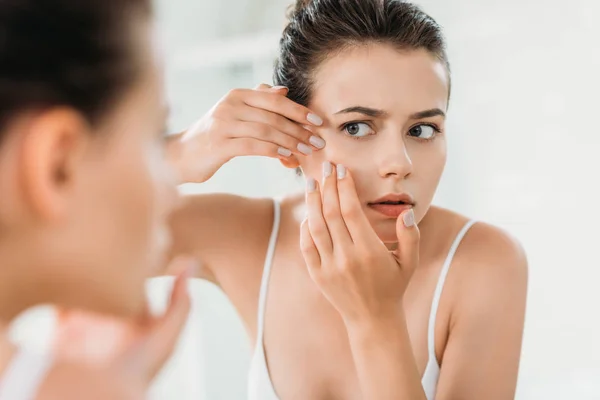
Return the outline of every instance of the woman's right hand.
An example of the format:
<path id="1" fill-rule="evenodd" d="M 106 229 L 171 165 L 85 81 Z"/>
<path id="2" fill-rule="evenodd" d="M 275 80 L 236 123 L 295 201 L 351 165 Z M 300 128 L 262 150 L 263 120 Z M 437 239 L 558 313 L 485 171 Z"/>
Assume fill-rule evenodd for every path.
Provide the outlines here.
<path id="1" fill-rule="evenodd" d="M 305 156 L 325 147 L 325 141 L 309 129 L 323 124 L 322 119 L 307 108 L 287 98 L 287 88 L 270 86 L 264 84 L 254 89 L 234 89 L 223 98 L 200 120 L 170 144 L 169 157 L 176 167 L 183 182 L 204 182 L 214 175 L 219 168 L 234 157 L 243 156 L 266 156 L 280 159 L 284 164 L 293 165 L 294 156 Z"/>
<path id="2" fill-rule="evenodd" d="M 163 315 L 153 316 L 148 308 L 137 319 L 125 319 L 97 314 L 86 311 L 59 309 L 57 317 L 58 328 L 52 344 L 52 354 L 62 361 L 107 368 L 129 378 L 134 382 L 141 383 L 146 389 L 171 356 L 187 320 L 191 305 L 188 289 L 188 280 L 194 273 L 194 263 L 186 258 L 181 258 L 172 262 L 172 270 L 182 270 L 175 280 L 167 309 Z"/>

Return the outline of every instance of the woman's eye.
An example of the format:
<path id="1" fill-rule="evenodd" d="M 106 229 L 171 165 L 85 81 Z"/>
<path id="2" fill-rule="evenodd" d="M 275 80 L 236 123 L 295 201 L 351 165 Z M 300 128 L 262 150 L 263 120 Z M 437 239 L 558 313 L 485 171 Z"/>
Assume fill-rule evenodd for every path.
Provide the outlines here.
<path id="1" fill-rule="evenodd" d="M 345 126 L 344 129 L 347 134 L 353 137 L 362 137 L 367 136 L 373 133 L 373 131 L 369 125 L 365 123 L 360 123 L 356 122 L 358 123 L 350 123 Z"/>
<path id="2" fill-rule="evenodd" d="M 427 125 L 421 124 L 423 125 L 417 125 L 411 128 L 410 127 L 409 134 L 410 136 L 415 137 L 422 139 L 430 139 L 434 137 L 437 132 L 435 128 L 433 126 Z"/>

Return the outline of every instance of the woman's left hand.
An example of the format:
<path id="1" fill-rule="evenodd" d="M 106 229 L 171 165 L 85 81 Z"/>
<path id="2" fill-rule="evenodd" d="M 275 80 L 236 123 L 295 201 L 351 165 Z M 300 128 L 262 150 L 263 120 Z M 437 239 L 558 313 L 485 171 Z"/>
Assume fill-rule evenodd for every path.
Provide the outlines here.
<path id="1" fill-rule="evenodd" d="M 398 242 L 398 250 L 390 251 L 374 231 L 362 209 L 351 174 L 341 165 L 333 166 L 326 162 L 323 167 L 323 182 L 321 191 L 315 179 L 308 179 L 306 198 L 308 216 L 301 226 L 301 249 L 311 277 L 325 296 L 339 312 L 346 323 L 359 323 L 373 319 L 382 320 L 402 315 L 402 299 L 409 281 L 419 261 L 419 231 L 414 221 L 414 213 L 412 209 L 404 211 L 399 217 L 396 223 Z"/>
<path id="2" fill-rule="evenodd" d="M 51 350 L 55 357 L 72 362 L 129 369 L 134 368 L 133 373 L 137 374 L 141 371 L 146 378 L 152 379 L 171 356 L 187 320 L 191 305 L 191 300 L 188 293 L 188 279 L 194 275 L 195 264 L 187 258 L 182 257 L 173 261 L 169 268 L 173 271 L 180 271 L 174 281 L 169 303 L 165 312 L 161 315 L 153 315 L 147 303 L 141 314 L 134 318 L 123 318 L 95 313 L 90 311 L 58 308 L 55 334 L 51 344 Z"/>

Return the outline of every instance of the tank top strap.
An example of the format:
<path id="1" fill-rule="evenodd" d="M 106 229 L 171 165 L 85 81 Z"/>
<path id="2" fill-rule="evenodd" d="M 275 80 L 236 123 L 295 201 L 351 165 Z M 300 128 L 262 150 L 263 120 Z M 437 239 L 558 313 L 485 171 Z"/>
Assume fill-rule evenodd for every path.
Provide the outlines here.
<path id="1" fill-rule="evenodd" d="M 274 216 L 272 228 L 265 260 L 264 263 L 260 291 L 259 295 L 258 310 L 257 341 L 257 346 L 262 346 L 263 341 L 264 323 L 268 288 L 275 250 L 277 242 L 280 224 L 281 214 L 281 208 L 280 203 L 277 199 L 273 199 L 274 212 Z"/>
<path id="2" fill-rule="evenodd" d="M 464 237 L 469 230 L 477 221 L 471 220 L 465 224 L 456 237 L 451 246 L 441 270 L 435 290 L 432 302 L 431 307 L 428 325 L 428 351 L 430 360 L 436 360 L 435 345 L 435 323 L 440 300 L 449 270 L 457 250 Z"/>

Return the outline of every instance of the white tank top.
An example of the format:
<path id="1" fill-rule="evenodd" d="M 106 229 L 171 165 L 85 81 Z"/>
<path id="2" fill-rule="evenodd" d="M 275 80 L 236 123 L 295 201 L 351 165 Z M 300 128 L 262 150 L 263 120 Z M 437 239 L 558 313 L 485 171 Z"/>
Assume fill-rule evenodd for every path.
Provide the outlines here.
<path id="1" fill-rule="evenodd" d="M 274 199 L 274 220 L 265 261 L 259 297 L 258 312 L 257 338 L 250 366 L 248 381 L 248 400 L 279 400 L 271 381 L 266 360 L 263 341 L 264 325 L 264 320 L 269 280 L 279 229 L 281 212 L 279 202 Z M 435 289 L 429 318 L 428 331 L 428 361 L 421 382 L 425 393 L 428 400 L 434 400 L 438 382 L 440 370 L 435 351 L 435 324 L 439 303 L 448 272 L 456 251 L 464 236 L 476 221 L 469 221 L 460 231 L 454 241 L 445 260 Z"/>
<path id="2" fill-rule="evenodd" d="M 52 361 L 50 356 L 39 353 L 30 352 L 23 350 L 19 350 L 14 357 L 3 374 L 0 378 L 0 400 L 35 400 L 38 394 L 39 390 L 47 375 L 52 365 Z"/>

